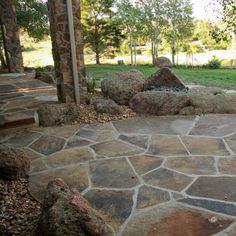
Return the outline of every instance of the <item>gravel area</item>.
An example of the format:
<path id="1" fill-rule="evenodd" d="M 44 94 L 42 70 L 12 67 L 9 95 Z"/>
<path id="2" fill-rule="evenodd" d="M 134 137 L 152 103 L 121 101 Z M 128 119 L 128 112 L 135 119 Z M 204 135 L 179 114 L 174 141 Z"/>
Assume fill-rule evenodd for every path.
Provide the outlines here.
<path id="1" fill-rule="evenodd" d="M 26 236 L 32 236 L 36 235 L 36 231 L 39 218 L 40 211 L 40 204 L 31 197 L 28 192 L 28 184 L 26 179 L 22 179 L 17 181 L 6 181 L 0 180 L 0 236 L 11 236 L 15 235 Z"/>
<path id="2" fill-rule="evenodd" d="M 78 123 L 81 124 L 99 123 L 103 123 L 116 120 L 120 120 L 127 119 L 132 117 L 137 116 L 137 113 L 131 110 L 129 107 L 125 106 L 121 106 L 123 110 L 123 114 L 117 115 L 113 115 L 102 113 L 104 114 L 98 114 L 94 109 L 93 105 L 86 105 L 82 104 L 80 107 L 80 115 Z"/>

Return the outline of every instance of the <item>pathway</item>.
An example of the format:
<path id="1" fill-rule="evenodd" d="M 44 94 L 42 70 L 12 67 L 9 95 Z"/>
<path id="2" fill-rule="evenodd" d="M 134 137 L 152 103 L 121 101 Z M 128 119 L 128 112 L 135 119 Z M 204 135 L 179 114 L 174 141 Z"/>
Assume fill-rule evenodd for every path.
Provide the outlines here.
<path id="1" fill-rule="evenodd" d="M 29 192 L 41 202 L 48 181 L 56 177 L 61 177 L 72 187 L 77 187 L 89 201 L 102 215 L 118 235 L 131 236 L 155 235 L 166 236 L 192 236 L 223 235 L 236 236 L 236 115 L 206 115 L 199 117 L 140 117 L 103 124 L 96 124 L 81 126 L 77 125 L 53 128 L 35 128 L 19 130 L 1 134 L 0 141 L 25 149 L 30 155 L 32 159 L 32 166 L 29 181 Z"/>
<path id="2" fill-rule="evenodd" d="M 37 110 L 40 105 L 45 102 L 53 102 L 57 101 L 56 88 L 50 85 L 39 80 L 34 79 L 35 73 L 11 73 L 7 74 L 0 74 L 0 129 L 3 129 L 11 127 L 30 125 L 38 125 L 38 121 Z"/>

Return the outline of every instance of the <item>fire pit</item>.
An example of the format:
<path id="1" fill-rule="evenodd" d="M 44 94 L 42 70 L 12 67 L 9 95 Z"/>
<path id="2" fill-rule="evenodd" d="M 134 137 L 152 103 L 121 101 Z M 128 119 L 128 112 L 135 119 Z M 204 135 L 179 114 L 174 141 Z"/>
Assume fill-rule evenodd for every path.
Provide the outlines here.
<path id="1" fill-rule="evenodd" d="M 190 89 L 184 85 L 182 81 L 175 75 L 172 72 L 169 68 L 162 68 L 160 71 L 152 75 L 145 81 L 144 88 L 144 92 L 139 92 L 131 99 L 129 104 L 132 109 L 137 112 L 146 114 L 159 115 L 198 115 L 206 113 L 232 114 L 236 112 L 236 94 L 228 94 L 222 90 L 218 88 L 194 88 Z"/>

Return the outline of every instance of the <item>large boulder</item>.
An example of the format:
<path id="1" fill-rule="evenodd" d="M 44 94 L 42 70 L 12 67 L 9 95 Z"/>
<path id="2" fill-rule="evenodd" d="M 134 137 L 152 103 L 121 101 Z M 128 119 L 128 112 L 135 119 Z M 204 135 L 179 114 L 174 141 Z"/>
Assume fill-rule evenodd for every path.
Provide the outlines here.
<path id="1" fill-rule="evenodd" d="M 79 192 L 74 189 L 71 190 L 61 179 L 57 179 L 48 183 L 44 200 L 37 235 L 42 236 L 63 236 L 67 235 L 74 236 L 105 236 L 112 235 L 111 231 L 97 211 L 92 208 L 89 204 L 86 199 L 83 198 Z"/>
<path id="2" fill-rule="evenodd" d="M 235 114 L 236 112 L 236 103 L 235 101 L 233 102 L 234 99 L 236 99 L 236 95 L 230 95 L 223 93 L 216 93 L 217 90 L 213 89 L 208 90 L 209 92 L 206 92 L 207 90 L 199 91 L 194 90 L 188 94 L 189 98 L 189 106 L 186 107 L 180 111 L 181 116 L 182 115 L 198 115 L 210 113 L 221 114 Z"/>
<path id="3" fill-rule="evenodd" d="M 94 109 L 99 113 L 106 113 L 114 115 L 117 115 L 122 113 L 122 108 L 116 103 L 111 99 L 106 99 L 98 98 L 93 101 Z"/>
<path id="4" fill-rule="evenodd" d="M 6 145 L 0 144 L 0 178 L 6 180 L 15 180 L 26 177 L 30 168 L 30 161 L 26 154 L 21 150 Z"/>
<path id="5" fill-rule="evenodd" d="M 177 88 L 181 89 L 185 88 L 185 86 L 177 76 L 168 68 L 162 68 L 161 70 L 153 74 L 149 77 L 147 79 L 144 86 L 145 90 L 151 90 L 159 87 L 170 88 Z"/>
<path id="6" fill-rule="evenodd" d="M 142 92 L 137 94 L 131 99 L 130 103 L 130 107 L 135 111 L 140 113 L 158 115 L 178 115 L 176 114 L 185 115 L 198 115 L 210 113 L 227 114 L 236 114 L 236 94 L 230 94 L 222 93 L 212 88 L 213 89 L 193 90 L 188 93 L 178 92 L 168 92 L 150 91 Z"/>
<path id="7" fill-rule="evenodd" d="M 71 103 L 61 104 L 55 103 L 51 103 L 53 104 L 43 104 L 39 107 L 38 111 L 39 123 L 42 126 L 56 126 L 70 124 L 78 120 L 79 116 L 79 107 L 77 104 Z"/>
<path id="8" fill-rule="evenodd" d="M 130 103 L 130 107 L 135 111 L 139 113 L 149 114 L 156 115 L 174 115 L 178 114 L 180 110 L 187 106 L 189 102 L 189 98 L 187 94 L 185 93 L 168 93 L 156 91 L 149 91 L 145 92 L 142 92 L 137 94 L 131 99 Z"/>
<path id="9" fill-rule="evenodd" d="M 154 65 L 160 68 L 168 67 L 168 68 L 172 67 L 172 63 L 171 63 L 170 59 L 169 59 L 165 57 L 159 57 L 154 60 Z"/>
<path id="10" fill-rule="evenodd" d="M 55 80 L 54 73 L 50 72 L 44 72 L 38 71 L 37 73 L 36 71 L 35 79 L 37 79 L 46 83 L 51 84 L 55 84 Z"/>
<path id="11" fill-rule="evenodd" d="M 145 79 L 144 75 L 140 72 L 136 70 L 130 70 L 132 71 L 117 73 L 113 74 L 112 77 L 108 78 L 102 80 L 101 85 L 101 89 L 104 96 L 112 99 L 116 102 L 121 105 L 128 105 L 131 98 L 136 94 L 144 90 L 144 85 Z"/>

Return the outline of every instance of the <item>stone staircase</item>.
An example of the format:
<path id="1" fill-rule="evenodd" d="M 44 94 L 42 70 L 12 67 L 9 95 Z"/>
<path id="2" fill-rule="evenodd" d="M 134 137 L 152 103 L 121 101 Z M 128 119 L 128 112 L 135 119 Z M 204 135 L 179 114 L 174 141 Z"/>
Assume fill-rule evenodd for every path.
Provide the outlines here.
<path id="1" fill-rule="evenodd" d="M 7 74 L 0 74 L 0 130 L 3 129 L 16 127 L 21 126 L 38 126 L 38 118 L 37 109 L 42 103 L 55 102 L 57 101 L 56 88 L 53 86 L 44 82 L 35 79 L 35 73 L 9 73 Z"/>

